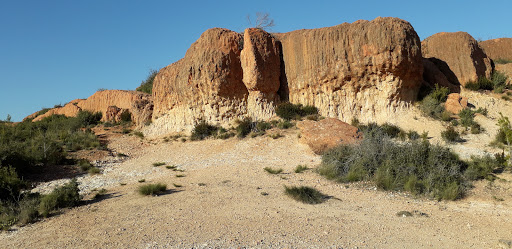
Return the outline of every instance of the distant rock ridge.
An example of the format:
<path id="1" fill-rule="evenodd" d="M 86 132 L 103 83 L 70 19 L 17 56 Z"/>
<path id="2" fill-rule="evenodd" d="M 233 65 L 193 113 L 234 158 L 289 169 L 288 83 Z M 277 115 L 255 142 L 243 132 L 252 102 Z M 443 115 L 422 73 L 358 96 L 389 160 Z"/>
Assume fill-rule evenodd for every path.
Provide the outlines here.
<path id="1" fill-rule="evenodd" d="M 275 105 L 282 101 L 316 106 L 322 115 L 349 121 L 354 117 L 364 121 L 386 119 L 388 114 L 406 106 L 415 99 L 422 80 L 423 69 L 420 39 L 409 22 L 396 18 L 377 18 L 372 21 L 358 21 L 351 24 L 346 23 L 333 27 L 308 30 L 301 30 L 280 34 L 270 34 L 260 29 L 246 29 L 243 35 L 221 28 L 209 29 L 189 48 L 184 58 L 160 70 L 155 78 L 153 91 L 154 109 L 152 124 L 144 129 L 145 134 L 156 135 L 180 131 L 190 131 L 199 120 L 226 126 L 231 124 L 233 120 L 249 116 L 255 119 L 267 119 L 274 115 Z"/>
<path id="2" fill-rule="evenodd" d="M 512 61 L 512 38 L 499 38 L 497 39 L 493 39 L 480 42 L 479 45 L 483 48 L 485 52 L 492 60 L 496 60 L 500 59 L 504 60 L 508 60 Z"/>
<path id="3" fill-rule="evenodd" d="M 64 115 L 69 117 L 76 116 L 79 111 L 101 112 L 103 116 L 102 120 L 114 122 L 119 121 L 119 117 L 122 112 L 130 111 L 132 120 L 140 127 L 151 120 L 153 104 L 151 95 L 142 92 L 122 90 L 104 90 L 97 92 L 88 98 L 86 99 L 77 99 L 72 101 L 61 107 L 53 108 L 41 115 L 37 115 L 37 112 L 25 118 L 33 118 L 33 122 L 41 120 L 46 117 L 53 115 Z M 115 114 L 112 110 L 116 110 Z"/>

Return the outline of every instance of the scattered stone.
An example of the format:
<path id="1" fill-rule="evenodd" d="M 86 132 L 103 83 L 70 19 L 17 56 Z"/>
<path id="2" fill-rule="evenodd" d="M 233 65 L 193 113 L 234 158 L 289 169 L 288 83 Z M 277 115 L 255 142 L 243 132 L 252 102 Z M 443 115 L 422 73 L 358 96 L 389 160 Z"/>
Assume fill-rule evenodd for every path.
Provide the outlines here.
<path id="1" fill-rule="evenodd" d="M 333 118 L 328 118 L 318 121 L 307 120 L 298 122 L 297 126 L 301 131 L 301 136 L 300 141 L 306 144 L 317 154 L 322 154 L 327 150 L 341 144 L 352 144 L 360 141 L 363 137 L 362 133 L 355 127 L 337 119 Z"/>

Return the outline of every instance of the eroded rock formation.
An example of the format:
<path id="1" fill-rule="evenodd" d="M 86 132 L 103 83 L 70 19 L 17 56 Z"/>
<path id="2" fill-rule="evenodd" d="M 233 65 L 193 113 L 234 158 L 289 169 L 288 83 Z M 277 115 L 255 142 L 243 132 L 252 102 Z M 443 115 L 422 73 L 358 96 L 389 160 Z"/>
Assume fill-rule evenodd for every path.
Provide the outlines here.
<path id="1" fill-rule="evenodd" d="M 435 58 L 423 58 L 423 64 L 424 68 L 423 77 L 424 83 L 431 88 L 433 88 L 437 85 L 441 87 L 446 87 L 453 93 L 459 93 L 461 89 L 460 88 L 460 84 L 457 78 L 454 73 L 453 73 L 445 62 Z"/>
<path id="2" fill-rule="evenodd" d="M 502 59 L 503 60 L 511 60 L 512 62 L 512 38 L 497 38 L 499 39 L 494 39 L 481 42 L 479 44 L 484 50 L 488 57 L 494 60 Z"/>
<path id="3" fill-rule="evenodd" d="M 485 77 L 490 78 L 491 74 L 493 70 L 491 61 L 480 47 L 477 42 L 472 36 L 465 32 L 456 32 L 452 33 L 446 32 L 442 32 L 433 35 L 425 39 L 422 43 L 422 49 L 423 57 L 428 58 L 434 58 L 446 62 L 450 70 L 454 73 L 457 78 L 459 83 L 463 86 L 470 81 L 476 81 L 481 77 Z"/>
<path id="4" fill-rule="evenodd" d="M 190 130 L 201 119 L 214 124 L 226 125 L 235 119 L 250 115 L 254 119 L 266 119 L 274 115 L 274 106 L 280 100 L 316 106 L 322 115 L 339 118 L 348 122 L 355 116 L 362 121 L 375 120 L 386 120 L 388 114 L 414 101 L 422 80 L 423 69 L 420 44 L 417 34 L 408 22 L 395 18 L 378 18 L 372 21 L 358 21 L 352 24 L 345 23 L 334 27 L 309 30 L 303 30 L 271 35 L 259 29 L 247 29 L 243 36 L 235 32 L 218 28 L 207 30 L 189 49 L 184 58 L 160 70 L 154 81 L 153 93 L 154 103 L 153 124 L 144 131 L 148 134 L 161 134 L 174 131 Z"/>
<path id="5" fill-rule="evenodd" d="M 507 63 L 509 64 L 496 64 L 495 66 L 496 71 L 500 72 L 504 74 L 508 77 L 507 79 L 507 83 L 510 84 L 512 84 L 512 63 Z"/>
<path id="6" fill-rule="evenodd" d="M 121 113 L 128 110 L 132 116 L 132 120 L 139 126 L 151 120 L 151 113 L 148 114 L 148 110 L 152 110 L 153 102 L 152 104 L 151 95 L 144 93 L 135 91 L 115 90 L 105 90 L 103 91 L 99 91 L 86 99 L 80 99 L 74 100 L 62 107 L 54 108 L 45 113 L 34 118 L 33 121 L 38 121 L 48 116 L 58 114 L 68 116 L 76 116 L 80 110 L 95 112 L 101 112 L 103 115 L 102 121 L 117 121 L 116 116 L 120 117 Z M 115 108 L 117 111 L 113 112 Z"/>
<path id="7" fill-rule="evenodd" d="M 468 98 L 464 97 L 463 97 L 458 93 L 453 93 L 449 94 L 447 99 L 445 103 L 445 110 L 454 114 L 459 114 L 459 112 L 463 109 L 468 107 Z"/>
<path id="8" fill-rule="evenodd" d="M 281 95 L 287 96 L 290 102 L 316 106 L 322 115 L 337 118 L 348 122 L 355 117 L 363 121 L 375 120 L 380 121 L 386 120 L 389 114 L 407 103 L 415 100 L 422 78 L 423 67 L 421 54 L 420 41 L 412 26 L 406 21 L 395 18 L 377 18 L 372 21 L 358 21 L 351 24 L 346 23 L 332 27 L 308 30 L 301 30 L 275 35 L 282 44 L 285 78 L 286 82 L 282 82 Z"/>

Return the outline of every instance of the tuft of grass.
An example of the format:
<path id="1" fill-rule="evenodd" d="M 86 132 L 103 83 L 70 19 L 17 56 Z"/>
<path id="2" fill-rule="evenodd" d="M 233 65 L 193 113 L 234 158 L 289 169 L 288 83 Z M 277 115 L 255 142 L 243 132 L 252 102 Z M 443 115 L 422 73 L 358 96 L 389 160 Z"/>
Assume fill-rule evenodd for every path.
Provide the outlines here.
<path id="1" fill-rule="evenodd" d="M 212 125 L 208 124 L 206 121 L 202 120 L 198 123 L 197 123 L 192 131 L 191 137 L 190 137 L 192 141 L 201 140 L 214 135 L 216 134 L 219 128 L 219 127 Z M 182 138 L 182 142 L 186 142 L 186 139 Z"/>
<path id="2" fill-rule="evenodd" d="M 177 174 L 176 177 L 179 178 L 185 177 L 187 175 L 181 174 Z"/>
<path id="3" fill-rule="evenodd" d="M 147 180 L 143 179 L 139 179 L 138 182 L 141 183 L 145 182 Z"/>
<path id="4" fill-rule="evenodd" d="M 299 120 L 303 117 L 310 115 L 314 115 L 318 114 L 318 110 L 316 107 L 312 106 L 304 106 L 301 104 L 294 104 L 287 102 L 279 104 L 276 108 L 276 115 L 280 117 L 285 120 L 289 120 L 294 119 Z"/>
<path id="5" fill-rule="evenodd" d="M 86 172 L 89 171 L 90 168 L 93 167 L 91 163 L 86 159 L 81 159 L 78 161 L 78 165 L 82 171 Z"/>
<path id="6" fill-rule="evenodd" d="M 283 120 L 283 121 L 278 123 L 277 126 L 280 129 L 288 129 L 293 127 L 294 125 L 293 123 L 287 120 Z"/>
<path id="7" fill-rule="evenodd" d="M 107 192 L 108 191 L 104 188 L 103 188 L 99 190 L 98 190 L 93 197 L 93 199 L 98 199 L 105 195 Z"/>
<path id="8" fill-rule="evenodd" d="M 273 139 L 277 139 L 285 136 L 280 133 L 272 133 L 274 134 L 270 134 L 269 137 L 271 137 Z"/>
<path id="9" fill-rule="evenodd" d="M 183 186 L 183 185 L 178 184 L 174 183 L 173 182 L 173 186 L 177 188 L 179 188 Z"/>
<path id="10" fill-rule="evenodd" d="M 165 162 L 156 162 L 152 164 L 155 168 L 156 167 L 162 166 L 166 164 Z"/>
<path id="11" fill-rule="evenodd" d="M 269 173 L 272 174 L 279 174 L 283 172 L 283 169 L 282 168 L 276 169 L 274 169 L 270 167 L 265 167 L 264 170 Z"/>
<path id="12" fill-rule="evenodd" d="M 295 168 L 294 172 L 297 173 L 301 173 L 309 169 L 306 165 L 299 165 Z"/>
<path id="13" fill-rule="evenodd" d="M 206 186 L 208 184 L 204 183 L 198 183 L 198 186 Z"/>
<path id="14" fill-rule="evenodd" d="M 449 143 L 454 143 L 460 141 L 460 137 L 459 133 L 455 130 L 453 126 L 448 126 L 446 130 L 441 132 L 441 136 L 443 139 L 444 140 Z"/>
<path id="15" fill-rule="evenodd" d="M 154 184 L 146 184 L 138 187 L 137 192 L 142 195 L 156 195 L 163 192 L 167 189 L 167 185 L 162 183 L 158 183 Z"/>
<path id="16" fill-rule="evenodd" d="M 133 134 L 138 137 L 142 139 L 144 138 L 144 134 L 142 132 L 138 131 L 134 131 Z"/>
<path id="17" fill-rule="evenodd" d="M 101 172 L 101 170 L 97 167 L 91 167 L 88 169 L 88 173 L 91 175 L 100 174 Z"/>
<path id="18" fill-rule="evenodd" d="M 284 185 L 285 189 L 285 194 L 294 199 L 303 203 L 310 204 L 318 204 L 324 202 L 326 196 L 319 191 L 311 187 L 305 186 L 298 186 L 300 187 L 294 186 L 289 187 Z"/>
<path id="19" fill-rule="evenodd" d="M 164 167 L 166 167 L 166 169 L 175 169 L 178 167 L 175 165 L 168 165 Z"/>
<path id="20" fill-rule="evenodd" d="M 512 60 L 508 59 L 499 58 L 495 60 L 492 60 L 497 64 L 505 64 L 512 63 Z"/>

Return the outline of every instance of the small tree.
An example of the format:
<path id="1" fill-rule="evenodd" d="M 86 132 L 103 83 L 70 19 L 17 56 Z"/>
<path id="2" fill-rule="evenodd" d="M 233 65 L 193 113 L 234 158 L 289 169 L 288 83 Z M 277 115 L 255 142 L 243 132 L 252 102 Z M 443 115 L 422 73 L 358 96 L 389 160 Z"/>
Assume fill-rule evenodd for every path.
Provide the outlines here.
<path id="1" fill-rule="evenodd" d="M 275 20 L 271 19 L 268 13 L 264 13 L 258 12 L 256 14 L 256 18 L 254 24 L 253 24 L 249 15 L 247 15 L 247 20 L 248 18 L 249 25 L 259 29 L 265 30 L 271 28 L 275 26 L 274 21 Z"/>
<path id="2" fill-rule="evenodd" d="M 503 115 L 500 111 L 500 118 L 498 121 L 498 125 L 503 133 L 505 139 L 506 147 L 508 148 L 509 156 L 508 154 L 509 165 L 512 165 L 512 156 L 511 158 L 512 152 L 512 127 L 508 117 L 503 116 Z"/>

